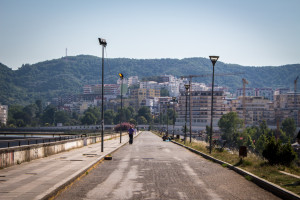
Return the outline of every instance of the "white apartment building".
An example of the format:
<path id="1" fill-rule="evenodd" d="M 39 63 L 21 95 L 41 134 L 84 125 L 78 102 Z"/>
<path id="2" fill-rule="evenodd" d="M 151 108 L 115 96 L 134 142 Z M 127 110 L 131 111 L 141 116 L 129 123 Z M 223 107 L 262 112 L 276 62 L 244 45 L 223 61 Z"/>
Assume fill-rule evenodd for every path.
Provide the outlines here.
<path id="1" fill-rule="evenodd" d="M 191 102 L 189 103 L 189 96 L 188 99 L 188 107 L 186 111 L 186 99 L 185 92 L 181 92 L 181 96 L 180 96 L 178 101 L 179 105 L 177 112 L 178 116 L 176 120 L 176 126 L 184 126 L 185 122 L 186 113 L 187 111 L 187 124 L 189 124 L 190 119 L 189 108 L 189 104 L 191 105 L 191 117 L 192 127 L 197 128 L 201 127 L 205 129 L 206 125 L 210 126 L 211 116 L 211 91 L 191 91 Z M 223 91 L 214 91 L 214 98 L 213 121 L 213 127 L 217 127 L 218 122 L 222 115 L 229 112 L 226 105 L 225 97 Z"/>
<path id="2" fill-rule="evenodd" d="M 274 100 L 274 90 L 271 88 L 256 88 L 255 91 L 256 95 L 254 96 L 263 97 L 272 101 Z"/>
<path id="3" fill-rule="evenodd" d="M 8 106 L 6 105 L 1 105 L 0 103 L 0 123 L 4 124 L 5 125 L 7 124 L 8 112 Z"/>
<path id="4" fill-rule="evenodd" d="M 274 105 L 276 112 L 276 117 L 279 121 L 281 123 L 284 119 L 289 118 L 293 118 L 296 124 L 296 126 L 300 127 L 300 93 L 298 92 L 289 92 L 285 94 L 275 95 L 274 98 Z"/>
<path id="5" fill-rule="evenodd" d="M 256 96 L 255 93 L 255 89 L 253 88 L 245 88 L 245 96 Z M 236 93 L 237 97 L 242 96 L 243 96 L 243 88 L 238 88 Z"/>
<path id="6" fill-rule="evenodd" d="M 128 78 L 128 86 L 134 85 L 139 83 L 139 81 L 138 76 L 132 76 Z"/>

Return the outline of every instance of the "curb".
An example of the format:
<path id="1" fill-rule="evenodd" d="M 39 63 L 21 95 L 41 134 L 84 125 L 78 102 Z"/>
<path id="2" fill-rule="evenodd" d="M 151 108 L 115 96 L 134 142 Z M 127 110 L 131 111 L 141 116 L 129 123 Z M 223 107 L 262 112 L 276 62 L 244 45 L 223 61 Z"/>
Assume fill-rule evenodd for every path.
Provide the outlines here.
<path id="1" fill-rule="evenodd" d="M 126 142 L 115 149 L 102 156 L 98 158 L 86 167 L 78 171 L 61 181 L 57 183 L 57 184 L 50 188 L 45 193 L 41 194 L 34 198 L 35 199 L 40 199 L 44 200 L 53 199 L 59 192 L 63 190 L 70 185 L 75 181 L 85 174 L 85 173 L 95 167 L 103 161 L 105 156 L 109 154 L 111 154 L 115 152 L 122 147 L 126 145 L 129 141 Z M 140 135 L 142 131 L 141 132 L 137 134 L 134 138 L 135 138 Z"/>
<path id="2" fill-rule="evenodd" d="M 251 181 L 255 183 L 257 185 L 270 192 L 279 197 L 283 199 L 290 200 L 300 200 L 300 196 L 289 191 L 279 186 L 261 178 L 255 175 L 240 168 L 234 166 L 226 162 L 219 160 L 199 151 L 181 144 L 174 141 L 170 141 L 189 150 L 194 153 L 198 154 L 207 159 L 222 165 L 222 164 L 226 164 L 228 168 L 234 171 L 243 176 L 247 176 L 251 177 Z"/>

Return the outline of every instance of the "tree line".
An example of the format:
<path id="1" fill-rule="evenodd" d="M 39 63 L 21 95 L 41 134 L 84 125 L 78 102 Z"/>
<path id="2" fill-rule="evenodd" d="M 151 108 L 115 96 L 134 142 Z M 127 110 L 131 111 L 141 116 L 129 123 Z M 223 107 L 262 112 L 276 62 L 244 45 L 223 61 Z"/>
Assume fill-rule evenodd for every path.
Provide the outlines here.
<path id="1" fill-rule="evenodd" d="M 60 123 L 66 126 L 83 125 L 92 125 L 101 124 L 101 112 L 100 107 L 89 107 L 83 114 L 79 114 L 76 112 L 71 112 L 63 110 L 59 110 L 56 106 L 50 104 L 49 106 L 44 107 L 41 100 L 38 100 L 33 103 L 25 106 L 19 105 L 13 105 L 9 106 L 8 114 L 8 118 L 6 127 L 28 127 L 51 126 L 55 126 Z M 121 113 L 121 109 L 119 109 L 115 112 L 114 110 L 108 109 L 104 111 L 104 121 L 105 125 L 117 125 L 120 121 L 125 122 L 136 125 L 139 124 L 167 123 L 167 118 L 169 124 L 173 124 L 176 121 L 173 121 L 174 113 L 173 109 L 169 109 L 160 115 L 161 116 L 154 117 L 151 113 L 149 108 L 144 106 L 140 108 L 136 111 L 134 108 L 129 106 L 130 107 L 124 107 Z M 4 127 L 4 123 L 0 126 Z"/>

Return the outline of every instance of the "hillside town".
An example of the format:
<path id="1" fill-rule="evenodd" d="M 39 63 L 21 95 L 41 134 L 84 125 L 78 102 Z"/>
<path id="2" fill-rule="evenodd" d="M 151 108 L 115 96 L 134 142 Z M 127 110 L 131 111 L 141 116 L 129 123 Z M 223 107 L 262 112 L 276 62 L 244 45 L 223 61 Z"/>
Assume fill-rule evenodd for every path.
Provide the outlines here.
<path id="1" fill-rule="evenodd" d="M 118 79 L 116 84 L 104 84 L 104 101 L 105 109 L 113 109 L 116 113 L 120 105 L 121 88 L 122 86 L 123 105 L 126 107 L 130 106 L 137 110 L 143 106 L 145 106 L 149 108 L 153 116 L 158 116 L 168 108 L 174 109 L 177 114 L 175 126 L 183 126 L 185 122 L 185 115 L 187 115 L 187 120 L 193 124 L 193 128 L 200 129 L 209 124 L 211 115 L 211 87 L 203 83 L 192 82 L 186 78 L 177 78 L 171 75 L 163 75 L 157 78 L 160 81 L 141 81 L 138 76 L 133 76 L 123 79 L 123 85 L 121 79 Z M 275 126 L 287 118 L 293 118 L 297 127 L 300 126 L 300 94 L 287 88 L 279 88 L 275 90 L 271 88 L 249 88 L 244 85 L 244 88 L 238 88 L 236 93 L 230 93 L 228 88 L 221 86 L 214 86 L 214 126 L 216 126 L 221 116 L 232 111 L 237 113 L 242 120 L 243 118 L 246 125 L 257 125 L 264 120 L 270 126 Z M 48 103 L 56 106 L 60 110 L 82 114 L 90 107 L 100 106 L 101 102 L 101 84 L 94 84 L 92 85 L 84 85 L 82 88 L 82 93 L 78 95 L 69 95 L 58 97 Z M 6 125 L 8 112 L 8 106 L 4 105 L 0 105 L 0 122 Z M 192 85 L 187 90 L 185 85 Z M 186 109 L 186 99 L 189 106 Z"/>

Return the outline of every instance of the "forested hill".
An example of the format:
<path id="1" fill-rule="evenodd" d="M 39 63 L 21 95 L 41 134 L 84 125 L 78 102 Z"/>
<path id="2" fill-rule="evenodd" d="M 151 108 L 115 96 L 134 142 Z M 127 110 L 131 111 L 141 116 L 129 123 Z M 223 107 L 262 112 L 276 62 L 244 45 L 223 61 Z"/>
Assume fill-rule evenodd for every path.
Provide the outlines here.
<path id="1" fill-rule="evenodd" d="M 13 70 L 0 63 L 0 103 L 9 105 L 17 103 L 20 104 L 27 104 L 32 103 L 38 99 L 47 101 L 54 97 L 66 94 L 76 94 L 81 93 L 83 84 L 90 84 L 101 83 L 101 73 L 102 61 L 99 57 L 84 55 L 68 57 L 38 63 L 31 65 L 26 64 L 17 70 Z M 105 83 L 116 83 L 119 71 L 126 77 L 137 75 L 140 79 L 144 77 L 155 76 L 166 74 L 170 74 L 179 77 L 185 75 L 199 75 L 212 73 L 212 65 L 209 59 L 203 58 L 169 59 L 139 59 L 116 58 L 112 59 L 105 59 Z M 274 88 L 283 87 L 287 87 L 293 89 L 294 80 L 300 73 L 300 64 L 288 65 L 276 67 L 250 67 L 231 64 L 226 64 L 219 61 L 215 67 L 215 74 L 233 73 L 242 72 L 245 74 L 232 76 L 215 76 L 215 83 L 229 87 L 231 92 L 242 87 L 242 78 L 246 78 L 249 83 L 246 87 L 253 87 L 257 88 L 268 87 Z M 194 78 L 193 81 L 200 82 L 211 83 L 211 76 L 200 78 Z"/>

